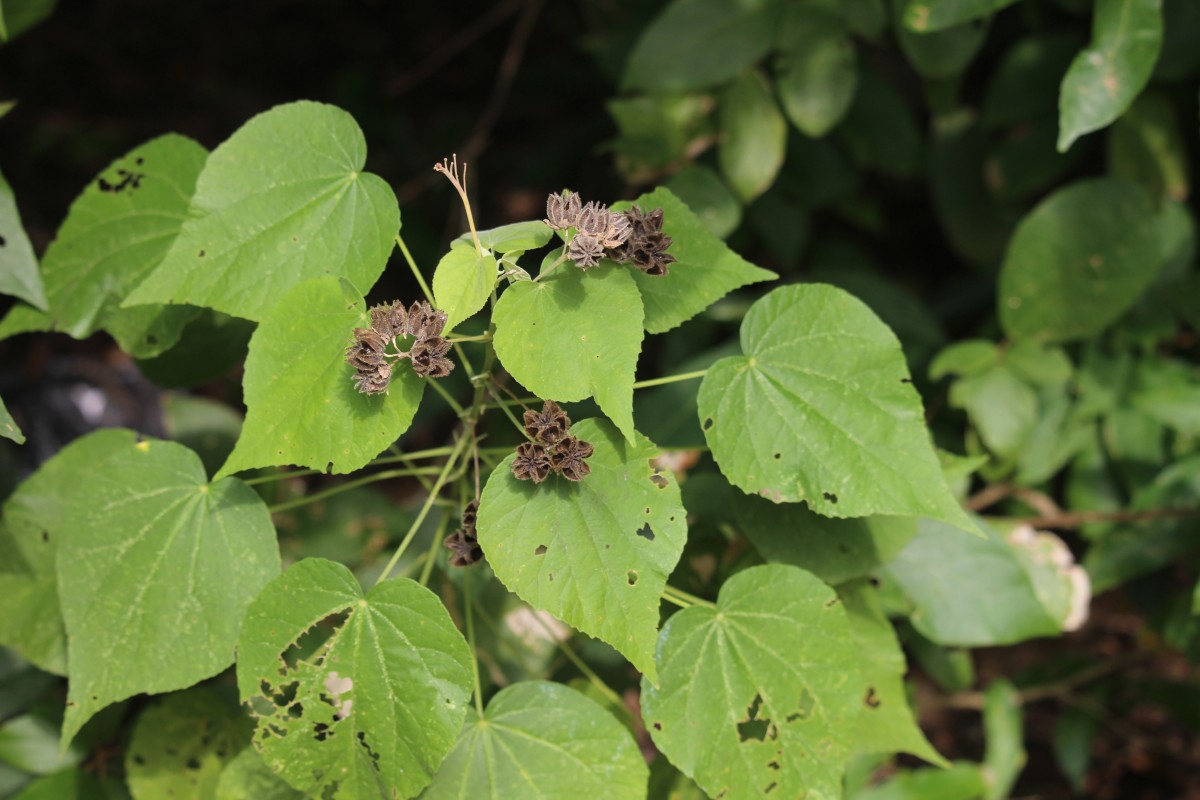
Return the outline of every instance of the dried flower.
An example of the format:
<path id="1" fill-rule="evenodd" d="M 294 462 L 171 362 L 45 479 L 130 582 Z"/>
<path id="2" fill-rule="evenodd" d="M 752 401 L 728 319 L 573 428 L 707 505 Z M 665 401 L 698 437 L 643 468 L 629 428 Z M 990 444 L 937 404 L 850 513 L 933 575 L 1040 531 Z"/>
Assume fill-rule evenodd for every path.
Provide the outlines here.
<path id="1" fill-rule="evenodd" d="M 407 314 L 402 303 L 397 301 L 389 305 L 376 306 L 370 310 L 371 318 L 371 327 L 385 339 L 390 340 L 399 335 L 406 333 L 407 325 Z"/>
<path id="2" fill-rule="evenodd" d="M 608 256 L 619 263 L 627 263 L 632 261 L 635 266 L 649 275 L 667 275 L 668 265 L 676 261 L 674 256 L 666 252 L 673 242 L 673 238 L 661 232 L 665 212 L 660 208 L 644 213 L 637 205 L 625 213 L 632 230 L 623 244 L 610 249 Z"/>
<path id="3" fill-rule="evenodd" d="M 405 331 L 419 342 L 431 338 L 440 336 L 447 320 L 447 315 L 445 311 L 433 309 L 427 301 L 420 301 L 412 304 L 407 313 L 407 323 Z"/>
<path id="4" fill-rule="evenodd" d="M 435 336 L 425 339 L 419 339 L 413 346 L 409 354 L 410 361 L 414 372 L 421 377 L 430 377 L 439 378 L 447 376 L 455 367 L 454 363 L 445 357 L 452 345 L 448 340 L 439 336 Z"/>
<path id="5" fill-rule="evenodd" d="M 551 469 L 572 481 L 578 481 L 589 474 L 591 470 L 586 461 L 594 452 L 594 448 L 590 443 L 573 436 L 565 436 L 555 444 L 549 455 Z"/>
<path id="6" fill-rule="evenodd" d="M 444 540 L 444 546 L 451 551 L 450 564 L 455 567 L 468 567 L 482 560 L 484 554 L 478 543 L 475 524 L 477 515 L 478 501 L 472 501 L 464 508 L 462 516 L 462 526 Z"/>
<path id="7" fill-rule="evenodd" d="M 378 394 L 386 391 L 390 382 L 393 367 L 388 363 L 383 364 L 369 369 L 359 370 L 352 378 L 358 391 L 364 394 Z"/>
<path id="8" fill-rule="evenodd" d="M 584 270 L 596 266 L 604 256 L 604 248 L 600 239 L 590 235 L 579 233 L 572 239 L 568 252 L 568 256 L 579 268 Z"/>
<path id="9" fill-rule="evenodd" d="M 609 226 L 610 213 L 605 205 L 591 201 L 584 205 L 580 212 L 577 224 L 578 233 L 599 239 L 603 237 Z"/>
<path id="10" fill-rule="evenodd" d="M 546 400 L 540 412 L 531 410 L 525 411 L 523 417 L 524 429 L 529 436 L 546 445 L 552 445 L 566 434 L 571 424 L 569 417 L 553 400 Z"/>
<path id="11" fill-rule="evenodd" d="M 568 191 L 564 194 L 550 194 L 547 199 L 547 218 L 543 221 L 555 230 L 565 230 L 577 225 L 581 208 L 581 199 L 577 193 Z"/>
<path id="12" fill-rule="evenodd" d="M 515 477 L 520 480 L 533 480 L 534 484 L 539 484 L 546 479 L 550 471 L 550 462 L 546 450 L 541 446 L 532 442 L 523 442 L 516 447 L 516 457 L 512 464 L 512 470 Z"/>
<path id="13" fill-rule="evenodd" d="M 602 243 L 605 248 L 615 248 L 625 243 L 628 239 L 632 232 L 632 225 L 629 219 L 624 213 L 616 212 L 610 212 L 608 226 L 602 238 Z"/>

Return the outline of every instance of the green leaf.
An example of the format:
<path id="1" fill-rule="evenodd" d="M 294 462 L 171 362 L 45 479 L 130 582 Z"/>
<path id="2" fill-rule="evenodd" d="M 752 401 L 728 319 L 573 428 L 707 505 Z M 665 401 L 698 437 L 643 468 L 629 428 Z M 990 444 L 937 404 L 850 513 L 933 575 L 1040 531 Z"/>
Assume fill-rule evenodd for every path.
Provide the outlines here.
<path id="1" fill-rule="evenodd" d="M 25 443 L 25 436 L 5 406 L 2 399 L 0 399 L 0 436 L 11 440 L 19 445 Z"/>
<path id="2" fill-rule="evenodd" d="M 836 132 L 836 136 L 858 165 L 878 170 L 886 174 L 901 177 L 913 176 L 920 169 L 924 150 L 921 131 L 918 127 L 911 108 L 892 84 L 870 69 L 863 69 L 859 75 L 859 85 L 850 108 Z"/>
<path id="3" fill-rule="evenodd" d="M 464 245 L 454 244 L 437 265 L 433 279 L 433 290 L 437 307 L 448 314 L 444 330 L 447 334 L 458 324 L 474 315 L 487 303 L 497 279 L 497 261 L 490 255 L 478 256 L 473 244 Z M 549 232 L 549 228 L 539 221 L 541 226 Z"/>
<path id="4" fill-rule="evenodd" d="M 1083 794 L 1099 722 L 1094 716 L 1075 706 L 1065 710 L 1059 717 L 1054 727 L 1053 746 L 1055 758 L 1059 771 L 1068 778 L 1072 789 L 1078 796 Z"/>
<path id="5" fill-rule="evenodd" d="M 838 587 L 838 597 L 843 603 L 860 652 L 865 698 L 860 714 L 857 731 L 852 740 L 859 753 L 892 753 L 901 751 L 915 755 L 938 766 L 949 767 L 948 763 L 931 745 L 918 725 L 909 706 L 903 677 L 907 667 L 904 655 L 895 633 L 880 604 L 878 593 L 867 580 L 857 580 Z"/>
<path id="6" fill-rule="evenodd" d="M 250 341 L 243 385 L 247 413 L 241 437 L 217 478 L 254 467 L 291 464 L 340 473 L 352 472 L 362 468 L 407 430 L 420 402 L 425 382 L 405 363 L 397 364 L 388 393 L 381 395 L 358 394 L 352 382 L 353 368 L 344 362 L 344 352 L 355 327 L 368 326 L 369 319 L 362 296 L 344 279 L 328 276 L 308 281 L 292 289 L 265 315 Z"/>
<path id="7" fill-rule="evenodd" d="M 4 0 L 0 14 L 0 29 L 6 29 L 0 37 L 0 42 L 15 38 L 50 16 L 57 4 L 57 0 Z"/>
<path id="8" fill-rule="evenodd" d="M 1056 114 L 1058 105 L 1058 85 L 1075 55 L 1079 52 L 1082 42 L 1076 30 L 1060 31 L 1041 31 L 1029 34 L 1018 40 L 1010 47 L 991 71 L 985 93 L 981 115 L 982 123 L 991 130 L 1021 123 L 1035 123 Z M 1051 144 L 1058 129 L 1055 124 Z"/>
<path id="9" fill-rule="evenodd" d="M 216 789 L 215 800 L 304 800 L 306 795 L 292 787 L 270 770 L 258 752 L 252 746 L 244 749 L 226 765 L 220 776 Z"/>
<path id="10" fill-rule="evenodd" d="M 570 433 L 594 445 L 594 455 L 587 461 L 593 472 L 577 484 L 555 475 L 540 485 L 518 480 L 511 473 L 512 455 L 492 472 L 481 499 L 478 522 L 479 542 L 498 578 L 512 591 L 537 608 L 549 612 L 582 631 L 610 643 L 654 682 L 655 678 L 654 646 L 659 620 L 659 601 L 668 577 L 680 557 L 687 534 L 686 516 L 674 478 L 649 464 L 659 451 L 650 441 L 639 435 L 632 443 L 622 439 L 611 425 L 598 420 L 582 420 L 573 426 Z"/>
<path id="11" fill-rule="evenodd" d="M 1091 44 L 1077 55 L 1063 79 L 1060 92 L 1060 104 L 1058 150 L 1063 153 L 1082 135 L 1103 128 L 1116 119 L 1126 110 L 1148 82 L 1159 54 L 1163 37 L 1163 23 L 1160 0 L 1096 0 Z"/>
<path id="12" fill-rule="evenodd" d="M 503 254 L 513 252 L 521 252 L 538 249 L 548 244 L 553 236 L 553 230 L 542 220 L 532 220 L 500 226 L 492 229 L 477 232 L 480 243 L 483 248 L 493 253 Z M 474 240 L 469 231 L 460 236 L 452 242 L 452 248 L 457 245 L 469 245 L 474 248 Z"/>
<path id="13" fill-rule="evenodd" d="M 199 179 L 186 222 L 160 266 L 126 299 L 126 307 L 146 303 L 191 303 L 257 321 L 291 288 L 309 279 L 328 275 L 346 277 L 359 291 L 367 291 L 381 273 L 393 247 L 400 214 L 392 191 L 380 177 L 363 171 L 367 150 L 361 130 L 349 114 L 333 106 L 305 101 L 278 106 L 251 119 L 212 153 Z"/>
<path id="14" fill-rule="evenodd" d="M 343 565 L 320 559 L 304 559 L 270 582 L 249 608 L 238 645 L 237 681 L 243 702 L 250 703 L 259 724 L 253 741 L 269 766 L 299 790 L 316 795 L 335 792 L 344 797 L 412 797 L 429 783 L 464 721 L 472 680 L 471 653 L 441 602 L 433 593 L 407 578 L 380 582 L 364 595 L 354 576 Z M 331 615 L 336 618 L 330 638 L 306 659 L 296 655 L 294 646 L 306 632 Z"/>
<path id="15" fill-rule="evenodd" d="M 913 387 L 900 345 L 890 330 L 861 302 L 835 287 L 814 284 L 782 287 L 755 302 L 740 327 L 743 356 L 723 359 L 710 368 L 702 383 L 698 400 L 702 428 L 719 467 L 735 486 L 778 502 L 804 502 L 825 516 L 924 515 L 972 529 L 971 523 L 947 489 L 924 422 L 920 399 Z"/>
<path id="16" fill-rule="evenodd" d="M 150 358 L 136 360 L 138 369 L 158 386 L 165 388 L 192 388 L 212 382 L 242 363 L 246 356 L 248 344 L 256 325 L 252 322 L 205 308 L 185 325 L 177 342 L 169 349 Z"/>
<path id="17" fill-rule="evenodd" d="M 934 769 L 900 770 L 886 782 L 856 794 L 853 800 L 982 800 L 987 789 L 986 778 L 979 764 L 963 761 L 955 761 L 948 770 Z"/>
<path id="18" fill-rule="evenodd" d="M 130 291 L 162 261 L 185 221 L 192 193 L 208 153 L 200 145 L 185 137 L 170 133 L 146 143 L 112 163 L 76 198 L 56 237 L 44 254 L 41 267 L 50 312 L 41 321 L 40 329 L 58 330 L 82 340 L 101 328 L 109 331 L 128 354 L 146 358 L 167 349 L 177 340 L 184 325 L 197 311 L 192 308 L 164 308 L 157 305 L 128 310 L 119 307 Z M 0 326 L 0 338 L 22 331 L 16 309 Z"/>
<path id="19" fill-rule="evenodd" d="M 67 635 L 70 640 L 68 701 L 62 739 L 68 743 L 83 724 L 102 707 L 137 694 L 179 690 L 216 674 L 231 665 L 242 617 L 252 597 L 279 571 L 279 552 L 267 507 L 253 490 L 234 478 L 209 484 L 199 458 L 189 449 L 171 442 L 145 441 L 122 448 L 94 464 L 88 478 L 70 489 L 71 503 L 62 525 L 57 558 L 58 588 Z"/>
<path id="20" fill-rule="evenodd" d="M 221 402 L 204 397 L 180 393 L 165 393 L 162 397 L 162 421 L 165 437 L 191 449 L 199 456 L 205 467 L 207 474 L 213 475 L 227 459 L 235 445 L 242 427 L 242 416 L 235 410 Z"/>
<path id="21" fill-rule="evenodd" d="M 1141 95 L 1115 123 L 1109 133 L 1107 158 L 1109 175 L 1141 184 L 1158 202 L 1167 201 L 1185 202 L 1190 191 L 1187 149 L 1174 108 L 1168 96 L 1161 93 L 1146 93 Z"/>
<path id="22" fill-rule="evenodd" d="M 775 0 L 745 0 L 736 4 L 718 0 L 674 0 L 645 29 L 627 60 L 622 83 L 622 90 L 680 91 L 707 87 L 722 83 L 756 62 L 767 52 L 775 39 L 780 3 Z"/>
<path id="23" fill-rule="evenodd" d="M 974 428 L 990 451 L 1004 458 L 1013 458 L 1017 456 L 1040 418 L 1037 392 L 1006 365 L 997 365 L 982 374 L 957 380 L 950 388 L 949 402 L 952 407 L 966 411 Z"/>
<path id="24" fill-rule="evenodd" d="M 909 0 L 903 10 L 903 23 L 908 29 L 920 33 L 937 31 L 956 26 L 980 17 L 988 16 L 1001 9 L 1013 4 L 1017 0 Z"/>
<path id="25" fill-rule="evenodd" d="M 43 311 L 48 309 L 48 303 L 32 245 L 23 227 L 13 192 L 2 173 L 0 173 L 0 293 L 19 298 Z"/>
<path id="26" fill-rule="evenodd" d="M 921 32 L 907 23 L 906 4 L 909 0 L 891 0 L 896 20 L 896 34 L 901 50 L 919 74 L 926 78 L 936 80 L 953 78 L 963 73 L 984 44 L 990 24 L 990 18 L 975 17 L 959 25 Z"/>
<path id="27" fill-rule="evenodd" d="M 781 797 L 840 797 L 842 773 L 857 729 L 862 704 L 860 658 L 847 616 L 832 590 L 815 577 L 794 567 L 771 565 L 750 568 L 733 576 L 723 585 L 716 608 L 693 606 L 672 615 L 662 630 L 656 655 L 662 688 L 643 678 L 641 695 L 643 716 L 657 748 L 710 795 L 738 800 L 775 792 Z"/>
<path id="28" fill-rule="evenodd" d="M 490 701 L 481 720 L 472 713 L 432 784 L 421 796 L 423 800 L 465 800 L 484 797 L 584 797 L 645 798 L 648 769 L 632 735 L 612 714 L 584 695 L 561 684 L 537 681 L 517 683 L 500 691 Z"/>
<path id="29" fill-rule="evenodd" d="M 70 443 L 22 483 L 4 504 L 0 532 L 0 623 L 0 643 L 12 648 L 42 669 L 61 676 L 67 673 L 66 638 L 59 601 L 56 567 L 56 555 L 61 538 L 70 533 L 64 524 L 67 502 L 86 481 L 97 465 L 112 454 L 132 445 L 138 436 L 133 432 L 121 429 L 103 429 Z"/>
<path id="30" fill-rule="evenodd" d="M 170 797 L 174 800 L 207 800 L 213 797 L 225 765 L 248 744 L 253 726 L 249 719 L 207 687 L 197 687 L 188 691 L 169 695 L 143 711 L 135 723 L 125 754 L 125 769 L 130 792 L 135 800 Z"/>
<path id="31" fill-rule="evenodd" d="M 748 203 L 770 187 L 783 163 L 787 137 L 787 124 L 765 79 L 756 72 L 749 72 L 726 86 L 718 96 L 718 116 L 720 135 L 717 156 L 719 166 L 730 186 L 743 202 Z"/>
<path id="32" fill-rule="evenodd" d="M 1031 338 L 1046 341 L 1066 341 L 1093 336 L 1120 317 L 1153 282 L 1164 260 L 1159 240 L 1160 226 L 1149 197 L 1140 187 L 1118 179 L 1102 178 L 1077 182 L 1055 192 L 1032 210 L 1021 222 L 1011 239 L 998 280 L 999 318 L 1007 334 L 1014 339 Z"/>
<path id="33" fill-rule="evenodd" d="M 983 374 L 999 363 L 1000 354 L 996 344 L 986 340 L 973 339 L 955 342 L 939 352 L 929 367 L 929 377 L 934 380 L 938 380 L 948 375 L 957 374 L 966 377 L 975 377 Z"/>
<path id="34" fill-rule="evenodd" d="M 699 164 L 687 164 L 676 173 L 665 183 L 665 188 L 678 197 L 688 208 L 693 210 L 709 232 L 719 239 L 725 239 L 736 230 L 742 219 L 741 204 L 713 169 Z M 672 251 L 679 249 L 673 245 Z"/>
<path id="35" fill-rule="evenodd" d="M 624 210 L 635 204 L 644 210 L 660 208 L 664 210 L 663 231 L 674 239 L 669 251 L 677 259 L 666 276 L 649 276 L 637 269 L 632 273 L 645 305 L 645 329 L 651 333 L 662 333 L 672 329 L 699 313 L 729 293 L 745 285 L 777 278 L 777 274 L 749 263 L 707 230 L 703 222 L 677 197 L 667 188 L 659 188 L 648 194 L 643 194 L 631 203 L 613 204 L 613 210 Z"/>
<path id="36" fill-rule="evenodd" d="M 984 774 L 989 786 L 985 796 L 986 800 L 999 800 L 1010 797 L 1010 792 L 1026 761 L 1020 699 L 1016 690 L 1007 680 L 997 680 L 990 684 L 986 690 L 983 714 L 986 743 L 986 750 L 983 762 Z"/>
<path id="37" fill-rule="evenodd" d="M 835 126 L 849 109 L 857 87 L 857 58 L 854 46 L 841 20 L 822 9 L 803 5 L 790 5 L 785 13 L 778 41 L 779 54 L 775 63 L 776 89 L 784 112 L 793 125 L 807 136 L 821 137 Z"/>
<path id="38" fill-rule="evenodd" d="M 741 495 L 734 502 L 740 529 L 768 562 L 789 564 L 812 572 L 832 586 L 868 574 L 889 561 L 917 534 L 916 518 L 876 516 L 855 519 L 833 519 L 819 515 L 800 504 L 789 503 L 777 504 L 753 496 Z"/>
<path id="39" fill-rule="evenodd" d="M 1036 534 L 1027 526 L 1017 527 L 1004 536 L 989 525 L 982 525 L 986 538 L 968 537 L 940 522 L 921 520 L 917 535 L 884 570 L 915 608 L 910 619 L 917 631 L 938 644 L 975 647 L 1011 644 L 1035 637 L 1056 635 L 1081 623 L 1090 597 L 1086 578 L 1061 541 L 1049 534 Z"/>
<path id="40" fill-rule="evenodd" d="M 540 281 L 521 281 L 508 286 L 493 311 L 495 351 L 507 371 L 526 388 L 539 397 L 570 403 L 594 396 L 601 409 L 631 442 L 634 436 L 632 409 L 634 375 L 643 337 L 643 306 L 631 272 L 607 261 L 588 271 L 579 270 L 567 262 Z"/>

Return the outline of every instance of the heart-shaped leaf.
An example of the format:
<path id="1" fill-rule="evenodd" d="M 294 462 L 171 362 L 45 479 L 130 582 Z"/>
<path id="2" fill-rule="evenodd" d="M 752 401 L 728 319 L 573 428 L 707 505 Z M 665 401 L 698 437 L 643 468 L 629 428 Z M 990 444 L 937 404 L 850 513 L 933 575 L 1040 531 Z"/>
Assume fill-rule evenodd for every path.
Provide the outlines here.
<path id="1" fill-rule="evenodd" d="M 680 557 L 686 538 L 686 515 L 673 477 L 649 466 L 658 449 L 644 436 L 629 444 L 609 423 L 584 419 L 572 427 L 571 434 L 594 445 L 594 455 L 587 461 L 592 473 L 576 483 L 555 475 L 539 485 L 513 477 L 510 456 L 493 471 L 481 498 L 478 520 L 478 540 L 497 576 L 506 586 L 531 604 L 614 646 L 651 680 L 655 680 L 654 647 L 659 617 L 658 606 L 667 578 Z"/>
<path id="2" fill-rule="evenodd" d="M 249 606 L 238 647 L 238 685 L 243 701 L 250 703 L 259 725 L 253 742 L 269 766 L 297 788 L 309 794 L 358 798 L 413 797 L 429 783 L 464 722 L 472 679 L 471 652 L 436 595 L 408 578 L 384 581 L 364 594 L 352 573 L 344 565 L 321 559 L 304 559 L 273 580 Z M 297 647 L 306 633 L 329 636 L 315 648 Z"/>
<path id="3" fill-rule="evenodd" d="M 459 323 L 477 313 L 486 303 L 496 282 L 497 274 L 497 260 L 489 255 L 478 256 L 472 244 L 454 244 L 438 264 L 433 277 L 433 289 L 437 307 L 447 313 L 444 331 L 449 332 Z M 548 230 L 544 224 L 537 223 Z"/>

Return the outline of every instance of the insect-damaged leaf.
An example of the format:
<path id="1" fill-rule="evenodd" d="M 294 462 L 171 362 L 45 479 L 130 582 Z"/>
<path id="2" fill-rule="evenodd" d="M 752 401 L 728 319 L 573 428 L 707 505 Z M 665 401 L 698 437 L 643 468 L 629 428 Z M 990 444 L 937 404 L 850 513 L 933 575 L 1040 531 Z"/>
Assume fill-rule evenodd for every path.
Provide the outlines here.
<path id="1" fill-rule="evenodd" d="M 934 517 L 973 530 L 971 523 L 948 490 L 924 422 L 920 398 L 911 383 L 905 359 L 895 336 L 865 305 L 846 292 L 827 285 L 813 284 L 778 288 L 756 302 L 742 321 L 741 340 L 745 355 L 722 359 L 710 368 L 699 391 L 699 416 L 714 457 L 726 478 L 743 490 L 779 502 L 803 501 L 825 516 L 854 517 L 881 514 Z"/>
<path id="2" fill-rule="evenodd" d="M 482 797 L 607 798 L 645 798 L 648 771 L 634 738 L 614 715 L 584 695 L 562 684 L 535 681 L 510 685 L 491 698 L 482 720 L 472 711 L 453 748 L 421 800 L 475 800 Z"/>
<path id="3" fill-rule="evenodd" d="M 659 617 L 659 603 L 667 578 L 680 557 L 686 537 L 686 516 L 677 487 L 671 475 L 653 469 L 648 463 L 659 451 L 650 441 L 641 436 L 631 445 L 608 423 L 584 419 L 572 427 L 571 434 L 593 444 L 595 453 L 587 462 L 593 472 L 577 483 L 553 475 L 541 485 L 515 479 L 511 470 L 511 455 L 494 470 L 482 495 L 478 520 L 478 540 L 497 576 L 506 586 L 531 604 L 614 646 L 651 679 L 655 680 L 654 647 Z"/>
<path id="4" fill-rule="evenodd" d="M 642 679 L 642 712 L 653 740 L 670 761 L 695 780 L 710 797 L 739 798 L 841 797 L 842 775 L 858 725 L 863 698 L 857 646 L 845 612 L 832 589 L 811 574 L 791 566 L 769 565 L 751 568 L 733 576 L 722 587 L 716 609 L 694 605 L 673 615 L 662 629 L 656 655 L 661 689 Z"/>
<path id="5" fill-rule="evenodd" d="M 251 119 L 212 153 L 197 183 L 188 218 L 161 265 L 130 296 L 125 305 L 149 303 L 190 303 L 259 321 L 282 294 L 302 281 L 324 275 L 344 276 L 363 292 L 373 285 L 390 254 L 399 224 L 399 211 L 392 191 L 380 177 L 362 171 L 367 151 L 361 130 L 349 114 L 333 106 L 310 102 L 278 106 Z"/>
<path id="6" fill-rule="evenodd" d="M 245 368 L 244 389 L 247 414 L 242 433 L 232 454 L 218 473 L 218 477 L 254 467 L 294 464 L 321 470 L 332 464 L 332 472 L 341 473 L 359 470 L 407 430 L 419 405 L 425 384 L 404 361 L 397 365 L 386 394 L 366 395 L 357 392 L 352 382 L 353 368 L 343 359 L 354 328 L 370 325 L 361 295 L 345 280 L 326 275 L 293 288 L 267 313 L 251 338 Z"/>
<path id="7" fill-rule="evenodd" d="M 83 724 L 102 707 L 139 693 L 156 693 L 185 688 L 230 666 L 246 605 L 280 568 L 278 545 L 267 508 L 256 493 L 236 478 L 209 483 L 200 459 L 186 447 L 171 442 L 147 441 L 124 446 L 91 466 L 86 477 L 70 488 L 71 502 L 59 536 L 57 564 L 59 595 L 68 638 L 68 700 L 62 738 L 68 743 Z"/>
<path id="8" fill-rule="evenodd" d="M 386 580 L 364 594 L 352 573 L 341 564 L 321 559 L 304 559 L 274 579 L 250 605 L 238 646 L 237 676 L 240 694 L 259 720 L 254 742 L 267 764 L 297 788 L 312 795 L 354 798 L 412 797 L 429 783 L 464 722 L 472 678 L 470 650 L 437 596 L 409 579 Z M 329 637 L 308 654 L 302 636 L 322 631 Z"/>

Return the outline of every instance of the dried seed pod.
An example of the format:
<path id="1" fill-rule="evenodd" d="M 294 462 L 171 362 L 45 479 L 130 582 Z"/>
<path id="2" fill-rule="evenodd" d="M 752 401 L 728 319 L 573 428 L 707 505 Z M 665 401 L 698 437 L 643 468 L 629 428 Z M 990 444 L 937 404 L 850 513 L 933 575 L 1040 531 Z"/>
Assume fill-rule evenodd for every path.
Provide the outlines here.
<path id="1" fill-rule="evenodd" d="M 635 204 L 626 214 L 631 224 L 633 235 L 640 236 L 654 232 L 661 231 L 664 218 L 664 210 L 660 208 L 645 212 Z"/>
<path id="2" fill-rule="evenodd" d="M 571 424 L 569 417 L 553 400 L 546 400 L 540 412 L 531 410 L 525 411 L 523 417 L 524 429 L 529 436 L 546 445 L 552 445 L 566 434 Z"/>
<path id="3" fill-rule="evenodd" d="M 540 445 L 530 442 L 523 442 L 516 447 L 516 457 L 512 464 L 513 476 L 520 480 L 533 480 L 534 484 L 539 484 L 546 479 L 550 471 L 550 462 L 546 450 Z"/>
<path id="4" fill-rule="evenodd" d="M 581 269 L 585 270 L 597 265 L 604 256 L 604 247 L 600 239 L 594 236 L 582 233 L 578 233 L 573 239 L 568 250 L 568 257 Z"/>
<path id="5" fill-rule="evenodd" d="M 483 559 L 483 553 L 473 528 L 469 530 L 461 528 L 448 536 L 444 541 L 444 546 L 452 552 L 449 561 L 452 566 L 462 568 L 472 566 Z"/>
<path id="6" fill-rule="evenodd" d="M 547 217 L 544 222 L 555 230 L 565 230 L 577 225 L 581 209 L 581 199 L 577 193 L 568 191 L 564 194 L 553 193 L 548 196 L 546 205 Z"/>
<path id="7" fill-rule="evenodd" d="M 392 366 L 386 363 L 371 369 L 358 371 L 352 379 L 358 391 L 364 394 L 378 394 L 386 391 L 392 375 Z"/>
<path id="8" fill-rule="evenodd" d="M 610 213 L 605 205 L 592 201 L 582 207 L 577 224 L 578 233 L 599 239 L 603 237 L 609 226 Z"/>
<path id="9" fill-rule="evenodd" d="M 409 354 L 410 361 L 414 372 L 421 377 L 428 377 L 439 378 L 447 376 L 455 367 L 454 363 L 445 357 L 452 345 L 449 341 L 439 336 L 434 336 L 430 338 L 419 340 L 414 344 Z"/>
<path id="10" fill-rule="evenodd" d="M 412 304 L 407 313 L 407 322 L 404 331 L 419 341 L 440 336 L 447 320 L 447 315 L 445 311 L 433 309 L 427 301 L 420 301 Z"/>
<path id="11" fill-rule="evenodd" d="M 478 500 L 473 500 L 464 507 L 462 512 L 461 523 L 463 528 L 468 529 L 473 532 L 475 529 L 477 517 L 478 505 Z"/>
<path id="12" fill-rule="evenodd" d="M 625 213 L 611 212 L 609 216 L 608 226 L 602 238 L 602 245 L 606 248 L 617 248 L 627 241 L 632 232 L 632 225 Z"/>
<path id="13" fill-rule="evenodd" d="M 594 448 L 590 443 L 573 436 L 565 436 L 556 443 L 549 454 L 551 468 L 557 473 L 572 481 L 578 481 L 589 474 L 591 470 L 586 461 L 594 452 Z"/>
<path id="14" fill-rule="evenodd" d="M 402 303 L 396 301 L 391 304 L 378 305 L 370 310 L 371 318 L 371 327 L 386 340 L 391 340 L 398 336 L 406 333 L 407 323 L 407 313 Z"/>

